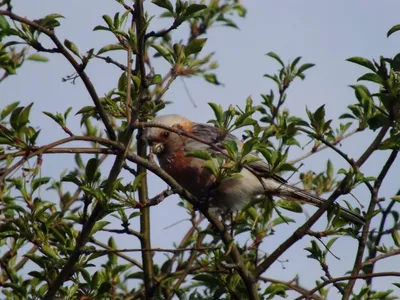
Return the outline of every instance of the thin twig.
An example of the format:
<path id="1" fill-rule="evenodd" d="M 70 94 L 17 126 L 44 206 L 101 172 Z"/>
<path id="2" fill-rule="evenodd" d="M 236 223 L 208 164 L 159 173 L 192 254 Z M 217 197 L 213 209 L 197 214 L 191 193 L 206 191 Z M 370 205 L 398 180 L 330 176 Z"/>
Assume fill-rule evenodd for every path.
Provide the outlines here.
<path id="1" fill-rule="evenodd" d="M 195 247 L 191 248 L 180 248 L 172 249 L 158 248 L 144 249 L 140 248 L 134 249 L 112 249 L 112 248 L 104 250 L 94 249 L 85 249 L 81 250 L 81 253 L 85 254 L 96 253 L 104 254 L 113 253 L 136 252 L 161 252 L 176 253 L 190 251 L 196 251 L 207 252 L 211 251 L 218 250 L 221 248 L 219 247 Z"/>
<path id="2" fill-rule="evenodd" d="M 334 278 L 330 280 L 327 280 L 311 290 L 305 295 L 299 297 L 294 300 L 297 300 L 308 299 L 308 296 L 309 297 L 319 290 L 332 283 L 337 282 L 349 280 L 364 279 L 374 277 L 400 277 L 400 272 L 379 272 L 381 273 L 365 274 L 360 274 L 353 276 L 346 276 Z"/>
<path id="3" fill-rule="evenodd" d="M 119 252 L 115 252 L 116 255 L 122 258 L 131 263 L 132 263 L 132 265 L 136 266 L 142 270 L 143 268 L 141 264 L 139 262 L 124 254 Z M 112 251 L 115 249 L 113 249 L 106 244 L 103 243 L 93 238 L 91 238 L 90 241 L 92 243 L 105 249 L 107 249 L 104 251 Z"/>
<path id="4" fill-rule="evenodd" d="M 281 284 L 286 286 L 290 289 L 304 296 L 308 295 L 310 292 L 306 289 L 298 285 L 293 283 L 293 280 L 288 282 L 275 279 L 261 276 L 260 279 L 261 280 L 265 282 L 269 282 L 277 284 Z M 322 300 L 322 298 L 316 295 L 310 295 L 308 299 L 321 300 Z"/>
<path id="5" fill-rule="evenodd" d="M 295 159 L 288 161 L 289 164 L 295 164 L 311 156 L 316 153 L 328 148 L 328 146 L 324 144 L 320 146 L 316 149 L 313 148 L 313 150 L 304 154 L 301 156 Z M 361 131 L 357 128 L 347 134 L 337 138 L 337 139 L 331 144 L 336 145 L 345 139 L 346 139 L 351 136 L 358 132 L 360 132 Z"/>
<path id="6" fill-rule="evenodd" d="M 400 253 L 400 249 L 396 249 L 391 251 L 390 251 L 386 253 L 381 254 L 370 259 L 369 259 L 363 263 L 363 267 L 369 265 L 375 264 L 378 261 L 392 256 L 399 255 Z"/>
<path id="7" fill-rule="evenodd" d="M 148 38 L 155 37 L 162 37 L 166 35 L 173 30 L 177 28 L 177 27 L 174 22 L 168 29 L 164 29 L 157 32 L 153 31 L 149 32 L 150 33 L 145 34 L 145 39 L 147 40 Z"/>

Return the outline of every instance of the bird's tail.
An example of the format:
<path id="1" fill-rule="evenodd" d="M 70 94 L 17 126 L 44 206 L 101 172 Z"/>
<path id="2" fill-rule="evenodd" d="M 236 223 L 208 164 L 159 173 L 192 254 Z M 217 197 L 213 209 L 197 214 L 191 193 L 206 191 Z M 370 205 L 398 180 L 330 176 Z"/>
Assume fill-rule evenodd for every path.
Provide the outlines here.
<path id="1" fill-rule="evenodd" d="M 326 200 L 313 195 L 301 189 L 284 183 L 280 183 L 277 193 L 278 196 L 291 198 L 294 200 L 302 201 L 315 206 L 320 207 Z M 340 217 L 355 224 L 360 225 L 364 225 L 365 219 L 361 216 L 343 207 L 339 206 L 340 212 Z M 266 180 L 270 182 L 267 178 Z"/>

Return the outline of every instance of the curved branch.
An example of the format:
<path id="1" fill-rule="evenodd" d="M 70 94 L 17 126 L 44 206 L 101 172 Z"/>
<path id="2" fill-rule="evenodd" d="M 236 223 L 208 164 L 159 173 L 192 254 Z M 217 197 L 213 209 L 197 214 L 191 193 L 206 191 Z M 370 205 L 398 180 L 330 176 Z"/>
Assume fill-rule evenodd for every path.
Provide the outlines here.
<path id="1" fill-rule="evenodd" d="M 295 164 L 313 155 L 314 154 L 319 152 L 328 148 L 329 147 L 325 144 L 318 147 L 318 148 L 306 153 L 299 157 L 295 159 L 288 161 L 289 164 Z M 345 139 L 353 135 L 358 132 L 360 132 L 360 130 L 358 128 L 351 131 L 347 134 L 337 138 L 332 144 L 333 145 L 335 145 L 339 143 Z"/>
<path id="2" fill-rule="evenodd" d="M 309 297 L 319 290 L 326 286 L 335 282 L 350 280 L 363 279 L 374 277 L 400 277 L 400 272 L 379 272 L 381 273 L 365 274 L 361 274 L 353 276 L 349 276 L 339 277 L 328 280 L 327 280 L 319 285 L 313 289 L 309 291 L 309 293 L 303 296 L 301 296 L 295 299 L 296 300 L 309 299 L 306 297 Z"/>
<path id="3" fill-rule="evenodd" d="M 261 280 L 265 282 L 269 282 L 277 284 L 281 284 L 286 286 L 290 289 L 297 292 L 298 293 L 305 297 L 309 297 L 306 299 L 322 300 L 322 298 L 316 295 L 312 295 L 309 293 L 311 292 L 306 289 L 298 285 L 293 283 L 294 280 L 288 282 L 284 281 L 278 280 L 271 278 L 261 276 L 260 279 Z"/>

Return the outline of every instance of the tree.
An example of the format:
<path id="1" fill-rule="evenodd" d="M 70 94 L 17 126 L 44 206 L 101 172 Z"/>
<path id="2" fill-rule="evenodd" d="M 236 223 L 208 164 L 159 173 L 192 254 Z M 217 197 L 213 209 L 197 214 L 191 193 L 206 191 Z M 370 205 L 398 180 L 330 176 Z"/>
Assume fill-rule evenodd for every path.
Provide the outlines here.
<path id="1" fill-rule="evenodd" d="M 174 4 L 167 0 L 153 0 L 151 4 L 161 8 L 170 25 L 165 30 L 148 30 L 153 18 L 145 11 L 142 0 L 119 2 L 121 11 L 103 16 L 103 21 L 93 31 L 105 31 L 115 38 L 115 43 L 83 51 L 70 39 L 62 40 L 58 33 L 63 15 L 51 14 L 35 20 L 23 17 L 14 10 L 10 0 L 0 1 L 0 82 L 17 72 L 26 59 L 48 61 L 45 57 L 36 53 L 27 55 L 32 49 L 51 58 L 61 55 L 72 67 L 75 73 L 64 78 L 68 82 L 82 81 L 93 104 L 89 106 L 71 108 L 62 113 L 44 112 L 67 136 L 41 144 L 37 142 L 50 128 L 37 128 L 30 114 L 35 109 L 34 102 L 26 107 L 15 103 L 0 107 L 0 155 L 1 243 L 3 252 L 0 260 L 2 292 L 7 299 L 60 299 L 170 299 L 176 296 L 183 299 L 258 299 L 297 294 L 298 299 L 327 299 L 329 287 L 345 299 L 394 299 L 392 291 L 371 289 L 374 277 L 399 276 L 399 272 L 375 272 L 376 262 L 400 253 L 399 216 L 396 210 L 400 199 L 399 193 L 386 201 L 380 197 L 380 187 L 396 158 L 400 146 L 399 135 L 399 57 L 389 58 L 381 57 L 376 62 L 358 56 L 347 59 L 369 70 L 357 80 L 372 82 L 371 88 L 360 84 L 354 85 L 355 101 L 340 118 L 346 120 L 335 129 L 326 116 L 324 105 L 313 111 L 307 110 L 308 119 L 301 119 L 284 108 L 292 81 L 304 80 L 306 71 L 314 66 L 297 57 L 287 64 L 273 51 L 266 54 L 277 63 L 278 73 L 264 75 L 276 84 L 276 88 L 255 101 L 250 96 L 242 107 L 226 107 L 210 102 L 215 118 L 210 122 L 226 133 L 243 131 L 244 148 L 240 151 L 229 143 L 223 144 L 229 158 L 216 161 L 203 152 L 191 153 L 209 162 L 209 170 L 221 176 L 234 176 L 238 169 L 246 166 L 246 153 L 256 152 L 271 165 L 271 173 L 290 176 L 298 171 L 303 188 L 319 195 L 332 192 L 325 203 L 268 256 L 263 251 L 262 244 L 282 226 L 295 221 L 289 212 L 302 213 L 303 206 L 284 198 L 276 201 L 267 195 L 257 198 L 239 212 L 228 216 L 217 215 L 182 188 L 174 179 L 156 165 L 149 155 L 141 136 L 144 127 L 158 126 L 150 121 L 169 104 L 164 98 L 169 88 L 178 77 L 202 77 L 211 84 L 221 85 L 215 73 L 217 66 L 212 53 L 204 53 L 205 35 L 214 27 L 220 25 L 236 28 L 235 19 L 246 15 L 246 9 L 237 1 L 212 0 L 208 4 L 178 1 Z M 153 248 L 151 242 L 151 209 L 173 193 L 181 196 L 180 208 L 187 211 L 191 225 L 174 249 Z M 326 275 L 311 288 L 301 286 L 297 277 L 289 282 L 263 274 L 305 235 L 313 237 L 307 250 L 310 263 L 315 260 Z M 359 186 L 365 186 L 370 193 L 370 199 L 363 210 L 356 204 L 347 203 L 349 209 L 366 217 L 364 226 L 350 224 L 339 217 L 335 203 L 340 196 L 349 195 Z M 345 237 L 354 239 L 358 245 L 349 251 L 355 262 L 342 277 L 333 277 L 326 257 L 336 255 L 330 250 L 335 242 Z M 86 69 L 99 60 L 120 71 L 118 85 L 102 98 Z M 309 170 L 298 170 L 299 162 L 326 148 L 339 155 L 348 163 L 348 168 L 335 171 L 332 163 L 327 160 L 325 173 L 315 174 Z M 59 155 L 74 155 L 76 164 L 72 171 L 59 170 L 61 179 L 42 176 L 41 165 L 50 154 Z M 339 147 L 342 140 L 365 131 L 378 131 L 359 159 L 352 158 Z M 377 166 L 375 174 L 363 174 L 361 168 L 377 150 L 387 152 L 387 159 Z M 155 191 L 147 182 L 148 171 L 157 175 L 170 187 L 153 198 L 149 197 L 148 190 Z M 139 249 L 120 249 L 115 241 L 116 234 L 141 241 Z M 288 160 L 289 151 L 301 145 L 305 137 L 313 148 L 297 159 Z M 80 115 L 83 132 L 79 134 L 70 129 L 68 119 L 71 111 Z M 179 42 L 174 41 L 174 30 L 189 25 L 189 39 Z M 153 65 L 156 60 L 165 60 L 169 65 L 169 71 L 161 76 Z M 320 219 L 327 225 L 323 231 L 313 231 L 313 225 Z M 118 50 L 124 53 L 126 64 L 112 56 Z M 162 260 L 154 260 L 154 252 L 167 254 Z M 119 228 L 109 227 L 112 218 L 118 219 Z M 112 234 L 106 244 L 100 240 L 104 233 Z M 122 180 L 122 169 L 130 173 L 129 180 Z M 133 252 L 140 252 L 141 262 L 131 257 Z M 388 36 L 400 30 L 398 25 L 389 30 Z M 382 241 L 387 234 L 392 236 L 391 244 Z M 110 169 L 103 165 L 105 160 L 113 161 Z M 355 286 L 356 279 L 365 280 L 361 286 Z M 46 188 L 56 193 L 46 193 Z M 138 220 L 138 227 L 131 225 Z"/>

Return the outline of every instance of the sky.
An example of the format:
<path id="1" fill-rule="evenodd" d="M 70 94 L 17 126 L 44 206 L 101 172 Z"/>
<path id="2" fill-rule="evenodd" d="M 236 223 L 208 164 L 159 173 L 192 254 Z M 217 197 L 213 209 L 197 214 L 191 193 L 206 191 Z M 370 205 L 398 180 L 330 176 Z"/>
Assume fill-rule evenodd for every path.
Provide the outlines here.
<path id="1" fill-rule="evenodd" d="M 392 57 L 400 51 L 400 34 L 395 34 L 388 39 L 385 34 L 394 25 L 400 23 L 400 2 L 393 0 L 382 3 L 378 1 L 295 1 L 259 1 L 249 0 L 244 2 L 248 12 L 245 19 L 235 19 L 241 30 L 220 27 L 210 30 L 204 52 L 215 51 L 215 56 L 220 66 L 217 72 L 219 80 L 224 83 L 223 87 L 212 86 L 199 78 L 184 79 L 197 105 L 195 108 L 188 97 L 181 80 L 177 80 L 164 97 L 173 102 L 163 113 L 179 113 L 197 122 L 206 122 L 214 116 L 207 102 L 215 102 L 227 108 L 230 104 L 243 106 L 247 97 L 252 96 L 255 103 L 261 101 L 260 94 L 269 92 L 274 85 L 262 75 L 276 72 L 278 64 L 264 55 L 273 50 L 286 62 L 302 55 L 302 62 L 315 63 L 315 67 L 306 72 L 306 80 L 295 82 L 289 90 L 286 106 L 291 113 L 305 118 L 305 107 L 314 110 L 324 103 L 328 117 L 338 124 L 338 117 L 346 111 L 346 107 L 356 101 L 350 85 L 355 84 L 358 77 L 368 70 L 345 61 L 348 57 L 359 56 L 377 60 L 380 55 Z M 74 84 L 62 82 L 62 78 L 73 73 L 72 67 L 59 55 L 47 55 L 51 61 L 43 64 L 28 62 L 18 71 L 18 75 L 9 77 L 0 87 L 0 107 L 17 100 L 26 105 L 34 101 L 31 123 L 43 130 L 38 144 L 45 144 L 66 136 L 52 120 L 43 115 L 41 111 L 62 112 L 72 105 L 73 109 L 68 125 L 73 132 L 80 132 L 79 124 L 80 116 L 73 116 L 82 106 L 91 105 L 91 100 L 82 83 L 78 81 Z M 61 40 L 68 39 L 74 42 L 82 53 L 93 47 L 97 49 L 106 44 L 114 43 L 111 34 L 91 31 L 95 26 L 103 23 L 101 16 L 122 10 L 115 1 L 39 0 L 33 1 L 13 0 L 14 12 L 32 19 L 56 12 L 65 16 L 56 32 Z M 185 211 L 177 206 L 178 198 L 174 195 L 151 210 L 153 247 L 171 247 L 173 242 L 177 242 L 190 226 L 190 222 L 184 222 L 170 228 L 165 227 L 187 218 Z M 288 260 L 284 269 L 278 261 L 264 275 L 289 281 L 296 274 L 300 274 L 300 283 L 310 289 L 323 274 L 317 262 L 306 258 L 307 253 L 303 249 L 309 245 L 310 238 L 306 237 L 282 255 L 281 260 Z M 116 86 L 121 71 L 99 60 L 88 67 L 87 71 L 99 94 L 103 95 Z M 331 256 L 327 259 L 333 276 L 342 276 L 353 262 L 353 250 L 357 243 L 349 238 L 341 238 L 331 249 L 340 258 L 340 262 Z M 307 159 L 302 169 L 309 169 L 318 173 L 324 170 L 328 156 L 333 162 L 336 170 L 347 165 L 336 154 L 326 150 Z M 307 219 L 307 214 L 295 217 L 299 222 L 294 225 L 283 225 L 261 247 L 269 254 Z M 351 157 L 357 158 L 374 137 L 375 133 L 368 132 L 357 135 L 341 143 L 341 149 Z M 73 163 L 73 156 L 45 156 L 42 172 L 43 176 L 59 176 L 62 170 L 70 168 Z M 381 196 L 388 198 L 394 195 L 399 187 L 396 175 L 400 169 L 400 164 L 397 160 L 381 189 Z M 389 152 L 378 152 L 361 170 L 368 176 L 375 176 Z M 376 271 L 396 271 L 400 260 L 395 258 L 377 263 Z M 394 289 L 394 295 L 400 296 L 400 290 L 391 284 L 392 279 L 376 279 L 374 287 L 382 289 Z M 138 240 L 116 237 L 119 248 L 134 248 L 140 246 Z M 152 175 L 150 195 L 155 195 L 168 186 Z M 155 30 L 167 27 L 169 20 L 155 18 L 150 28 Z M 165 74 L 169 67 L 161 59 L 154 62 L 157 73 Z M 369 197 L 365 189 L 361 188 L 356 190 L 356 197 L 363 203 L 368 203 Z M 187 38 L 187 27 L 174 31 L 174 40 Z M 147 0 L 144 4 L 150 15 L 156 15 L 161 11 Z M 290 153 L 290 159 L 294 159 L 306 150 L 298 149 Z M 109 170 L 112 160 L 107 160 L 103 167 L 104 175 Z M 329 299 L 340 299 L 333 289 Z M 123 172 L 124 180 L 132 180 L 132 175 Z M 354 198 L 341 197 L 355 204 Z M 125 62 L 125 57 L 117 55 L 121 62 Z M 314 210 L 307 207 L 310 215 Z"/>

